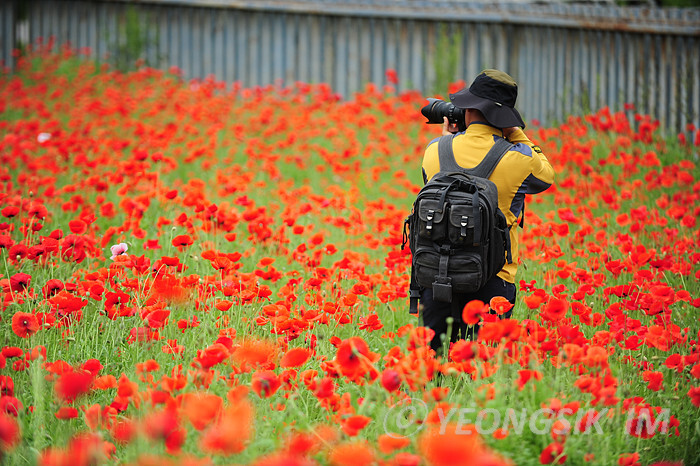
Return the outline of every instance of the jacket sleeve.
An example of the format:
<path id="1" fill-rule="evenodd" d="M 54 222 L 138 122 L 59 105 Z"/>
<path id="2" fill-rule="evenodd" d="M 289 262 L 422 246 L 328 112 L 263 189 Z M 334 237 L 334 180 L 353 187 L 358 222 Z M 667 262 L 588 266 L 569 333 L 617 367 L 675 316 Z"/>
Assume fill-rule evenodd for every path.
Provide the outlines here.
<path id="1" fill-rule="evenodd" d="M 554 183 L 554 170 L 546 157 L 542 152 L 540 148 L 530 141 L 522 130 L 518 128 L 514 132 L 509 135 L 509 141 L 526 145 L 530 148 L 532 154 L 530 162 L 530 174 L 527 185 L 527 194 L 536 194 L 546 190 Z"/>
<path id="2" fill-rule="evenodd" d="M 425 151 L 422 166 L 422 172 L 424 183 L 431 179 L 440 169 L 439 163 L 438 146 L 437 142 L 440 138 L 436 138 L 429 143 Z"/>

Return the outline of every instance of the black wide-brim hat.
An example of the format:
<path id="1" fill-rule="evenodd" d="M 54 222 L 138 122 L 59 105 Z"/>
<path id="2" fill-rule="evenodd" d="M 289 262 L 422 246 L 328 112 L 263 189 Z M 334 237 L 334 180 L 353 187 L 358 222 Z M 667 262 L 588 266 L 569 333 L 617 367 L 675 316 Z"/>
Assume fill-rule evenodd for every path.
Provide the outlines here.
<path id="1" fill-rule="evenodd" d="M 525 125 L 519 113 L 515 108 L 515 104 L 517 97 L 517 84 L 511 76 L 499 70 L 488 69 L 481 72 L 475 79 L 469 88 L 465 88 L 454 94 L 450 94 L 451 102 L 457 107 L 467 109 L 477 109 L 483 114 L 489 124 L 497 128 L 505 128 L 518 126 L 524 129 Z"/>

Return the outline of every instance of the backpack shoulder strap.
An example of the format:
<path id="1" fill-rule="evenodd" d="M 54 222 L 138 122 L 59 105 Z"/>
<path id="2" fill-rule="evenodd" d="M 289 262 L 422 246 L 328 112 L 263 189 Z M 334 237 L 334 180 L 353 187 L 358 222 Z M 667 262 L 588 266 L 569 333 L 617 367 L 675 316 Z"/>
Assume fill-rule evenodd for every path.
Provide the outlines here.
<path id="1" fill-rule="evenodd" d="M 480 163 L 476 167 L 467 170 L 468 173 L 475 176 L 487 179 L 489 178 L 504 155 L 509 151 L 513 144 L 503 138 L 499 137 Z"/>
<path id="2" fill-rule="evenodd" d="M 438 151 L 440 168 L 440 172 L 460 172 L 479 177 L 488 179 L 502 158 L 514 144 L 503 138 L 498 138 L 481 162 L 475 167 L 471 169 L 466 169 L 457 164 L 454 155 L 452 144 L 455 135 L 447 135 L 440 138 L 438 144 Z"/>
<path id="3" fill-rule="evenodd" d="M 456 163 L 452 146 L 454 134 L 442 136 L 439 140 L 438 144 L 438 149 L 440 172 L 459 172 L 464 171 L 464 168 L 460 166 Z"/>

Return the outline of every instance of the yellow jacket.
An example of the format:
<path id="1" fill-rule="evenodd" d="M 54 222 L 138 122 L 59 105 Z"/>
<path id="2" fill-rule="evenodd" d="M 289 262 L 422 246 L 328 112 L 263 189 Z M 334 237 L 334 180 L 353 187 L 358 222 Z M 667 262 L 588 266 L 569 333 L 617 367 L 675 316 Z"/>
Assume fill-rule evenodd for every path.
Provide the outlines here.
<path id="1" fill-rule="evenodd" d="M 498 276 L 511 283 L 515 283 L 515 277 L 517 270 L 518 246 L 518 231 L 516 227 L 523 213 L 526 194 L 535 194 L 547 190 L 554 181 L 554 170 L 542 151 L 530 141 L 522 130 L 518 128 L 507 139 L 516 145 L 505 154 L 489 179 L 498 187 L 499 207 L 504 214 L 510 229 L 513 263 L 505 265 Z M 470 124 L 466 131 L 455 136 L 453 140 L 453 151 L 457 164 L 468 169 L 478 165 L 493 145 L 496 137 L 502 137 L 502 131 L 485 123 L 475 122 Z M 437 138 L 426 147 L 422 166 L 425 183 L 440 171 Z"/>

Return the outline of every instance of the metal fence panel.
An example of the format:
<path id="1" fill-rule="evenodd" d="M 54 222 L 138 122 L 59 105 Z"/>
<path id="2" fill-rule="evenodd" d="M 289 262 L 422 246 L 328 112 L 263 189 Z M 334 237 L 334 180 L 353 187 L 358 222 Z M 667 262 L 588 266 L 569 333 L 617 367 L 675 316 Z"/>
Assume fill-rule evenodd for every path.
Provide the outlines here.
<path id="1" fill-rule="evenodd" d="M 228 83 L 237 82 L 246 87 L 274 84 L 288 86 L 297 81 L 328 84 L 347 99 L 371 81 L 380 86 L 387 85 L 386 69 L 396 70 L 399 79 L 398 90 L 415 89 L 432 94 L 439 67 L 451 64 L 438 62 L 440 38 L 446 31 L 453 47 L 460 47 L 454 79 L 471 80 L 482 68 L 495 67 L 508 71 L 520 83 L 519 107 L 527 120 L 537 119 L 545 124 L 563 120 L 566 115 L 608 105 L 618 110 L 627 102 L 659 119 L 663 127 L 680 131 L 688 121 L 700 125 L 700 9 L 669 10 L 571 5 L 485 4 L 439 0 L 329 0 L 325 2 L 268 0 L 247 1 L 229 0 L 56 1 L 28 0 L 25 26 L 31 42 L 55 36 L 57 45 L 69 44 L 76 48 L 89 48 L 98 60 L 123 59 L 137 51 L 151 66 L 179 68 L 186 79 L 213 77 Z M 0 59 L 11 66 L 16 33 L 16 2 L 11 1 L 0 4 Z M 125 33 L 130 21 L 127 11 L 135 12 L 145 43 L 139 50 L 128 50 Z"/>
<path id="2" fill-rule="evenodd" d="M 0 28 L 2 28 L 2 33 L 0 33 L 0 66 L 11 68 L 14 66 L 14 58 L 13 60 L 12 50 L 14 46 L 14 38 L 16 33 L 14 20 L 15 14 L 14 2 L 10 2 L 1 8 L 0 9 Z"/>

